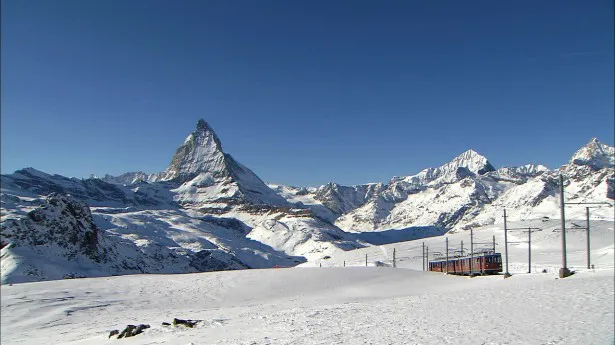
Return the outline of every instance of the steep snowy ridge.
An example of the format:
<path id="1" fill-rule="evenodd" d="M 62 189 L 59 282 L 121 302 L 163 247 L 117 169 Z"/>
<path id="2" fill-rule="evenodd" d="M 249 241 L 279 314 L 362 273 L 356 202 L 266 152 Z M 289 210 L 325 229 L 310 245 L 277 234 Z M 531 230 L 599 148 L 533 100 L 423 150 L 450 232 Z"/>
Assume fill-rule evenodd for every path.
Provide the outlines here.
<path id="1" fill-rule="evenodd" d="M 140 171 L 135 172 L 130 172 L 122 174 L 118 176 L 114 176 L 107 174 L 101 179 L 106 182 L 111 183 L 123 185 L 131 185 L 136 183 L 150 180 L 150 175 Z"/>
<path id="2" fill-rule="evenodd" d="M 384 187 L 381 183 L 368 184 L 355 186 L 343 186 L 336 183 L 330 183 L 319 187 L 315 193 L 314 198 L 330 209 L 334 213 L 339 215 L 343 214 L 363 205 L 370 200 L 383 191 Z"/>
<path id="3" fill-rule="evenodd" d="M 487 176 L 491 177 L 497 180 L 507 181 L 514 182 L 518 182 L 522 183 L 526 181 L 530 178 L 536 177 L 550 171 L 548 168 L 542 165 L 527 164 L 519 167 L 504 167 L 488 173 Z"/>
<path id="4" fill-rule="evenodd" d="M 600 143 L 597 138 L 593 138 L 590 142 L 575 153 L 572 158 L 570 163 L 575 165 L 588 166 L 594 170 L 598 170 L 604 168 L 613 168 L 615 164 L 615 147 L 611 147 Z"/>
<path id="5" fill-rule="evenodd" d="M 412 185 L 431 185 L 436 186 L 445 183 L 451 183 L 459 179 L 461 173 L 462 178 L 470 174 L 482 175 L 496 170 L 485 157 L 473 150 L 467 150 L 453 159 L 453 160 L 437 168 L 430 168 L 423 170 L 416 175 L 405 177 L 394 177 L 390 184 L 398 183 L 403 181 Z"/>
<path id="6" fill-rule="evenodd" d="M 132 206 L 153 208 L 160 207 L 165 207 L 173 203 L 167 187 L 161 184 L 156 185 L 139 182 L 126 186 L 106 182 L 97 178 L 82 179 L 68 178 L 58 175 L 50 175 L 31 168 L 26 168 L 9 175 L 1 175 L 2 194 L 30 197 L 44 196 L 53 192 L 70 195 L 91 205 L 102 205 L 120 207 Z"/>

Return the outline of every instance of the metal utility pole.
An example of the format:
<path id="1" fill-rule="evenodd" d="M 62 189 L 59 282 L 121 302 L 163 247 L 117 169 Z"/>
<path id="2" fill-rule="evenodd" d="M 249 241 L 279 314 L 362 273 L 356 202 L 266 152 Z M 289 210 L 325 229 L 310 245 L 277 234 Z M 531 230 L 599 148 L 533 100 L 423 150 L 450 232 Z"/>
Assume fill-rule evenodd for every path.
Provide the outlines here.
<path id="1" fill-rule="evenodd" d="M 425 244 L 423 241 L 422 246 L 422 267 L 423 271 L 427 270 L 425 268 Z"/>
<path id="2" fill-rule="evenodd" d="M 586 221 L 587 241 L 587 269 L 590 269 L 590 222 L 589 207 L 586 207 Z"/>
<path id="3" fill-rule="evenodd" d="M 543 230 L 541 228 L 529 227 L 526 228 L 507 228 L 507 231 L 520 231 L 527 232 L 528 234 L 528 240 L 526 241 L 521 241 L 507 242 L 510 243 L 517 243 L 515 244 L 524 243 L 528 242 L 528 273 L 531 273 L 531 233 L 535 231 L 541 231 Z"/>
<path id="4" fill-rule="evenodd" d="M 464 256 L 463 241 L 464 240 L 461 240 L 461 244 L 460 255 L 462 257 Z M 463 274 L 463 264 L 464 260 L 459 260 L 460 266 L 460 270 Z"/>
<path id="5" fill-rule="evenodd" d="M 429 249 L 427 245 L 426 249 L 426 253 L 425 257 L 426 255 L 427 267 L 428 272 L 429 270 Z"/>
<path id="6" fill-rule="evenodd" d="M 366 253 L 365 255 L 365 265 L 367 268 L 368 264 L 368 257 Z"/>
<path id="7" fill-rule="evenodd" d="M 532 229 L 530 228 L 528 228 L 528 273 L 531 273 L 531 237 Z"/>
<path id="8" fill-rule="evenodd" d="M 507 227 L 507 222 L 506 209 L 504 209 L 504 229 L 505 249 L 506 270 L 504 276 L 504 278 L 510 277 L 509 268 L 508 252 Z"/>
<path id="9" fill-rule="evenodd" d="M 394 247 L 393 254 L 393 267 L 396 268 L 396 250 Z"/>
<path id="10" fill-rule="evenodd" d="M 564 183 L 563 176 L 561 173 L 559 177 L 560 191 L 560 206 L 561 210 L 562 244 L 562 267 L 559 271 L 559 277 L 563 278 L 567 277 L 571 275 L 570 271 L 567 267 L 566 246 L 566 238 L 565 217 L 565 213 L 564 190 Z"/>
<path id="11" fill-rule="evenodd" d="M 449 252 L 448 237 L 446 237 L 446 274 L 448 274 L 449 269 L 448 264 L 449 266 Z"/>
<path id="12" fill-rule="evenodd" d="M 473 262 L 473 243 L 474 245 L 473 238 L 473 228 L 471 228 L 471 245 L 470 247 L 471 257 L 469 271 L 470 276 L 472 276 Z"/>
<path id="13" fill-rule="evenodd" d="M 590 224 L 589 207 L 586 207 L 586 227 L 584 228 L 587 232 L 587 264 L 588 270 L 591 266 L 590 259 Z M 607 202 L 592 202 L 564 203 L 563 198 L 561 201 L 563 205 L 581 205 L 585 204 L 600 205 L 607 205 L 612 208 L 614 206 Z M 565 249 L 565 235 L 564 222 L 562 221 L 562 229 L 561 229 L 563 236 L 563 245 Z M 563 207 L 562 208 L 562 220 L 564 214 Z M 564 249 L 563 254 L 564 261 L 565 259 L 565 251 Z M 561 190 L 563 189 L 563 185 L 560 180 L 560 184 L 562 184 Z M 567 271 L 568 275 L 567 276 L 571 274 L 569 270 Z M 562 274 L 562 270 L 560 270 L 560 277 Z"/>
<path id="14" fill-rule="evenodd" d="M 496 250 L 496 246 L 495 235 L 493 235 L 493 250 L 494 254 Z"/>

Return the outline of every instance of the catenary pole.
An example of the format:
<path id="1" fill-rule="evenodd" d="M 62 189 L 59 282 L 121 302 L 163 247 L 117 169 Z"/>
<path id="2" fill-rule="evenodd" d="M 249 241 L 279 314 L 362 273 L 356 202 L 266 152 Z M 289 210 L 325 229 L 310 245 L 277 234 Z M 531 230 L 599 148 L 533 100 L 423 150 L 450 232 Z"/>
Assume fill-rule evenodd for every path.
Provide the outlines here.
<path id="1" fill-rule="evenodd" d="M 531 273 L 531 237 L 532 229 L 530 228 L 528 228 L 528 273 Z"/>
<path id="2" fill-rule="evenodd" d="M 423 271 L 427 270 L 425 268 L 425 244 L 423 241 L 422 246 L 422 267 Z"/>
<path id="3" fill-rule="evenodd" d="M 472 276 L 473 264 L 473 228 L 469 229 L 471 230 L 470 247 L 471 256 L 470 265 L 469 270 L 470 268 L 469 275 Z"/>
<path id="4" fill-rule="evenodd" d="M 587 269 L 590 269 L 590 220 L 589 207 L 586 207 L 586 221 L 587 241 Z"/>
<path id="5" fill-rule="evenodd" d="M 504 232 L 505 250 L 506 270 L 505 274 L 504 275 L 505 278 L 510 276 L 509 269 L 508 250 L 507 231 L 507 220 L 506 209 L 504 209 Z"/>
<path id="6" fill-rule="evenodd" d="M 448 274 L 449 269 L 448 265 L 449 265 L 449 253 L 448 237 L 446 237 L 446 273 Z"/>
<path id="7" fill-rule="evenodd" d="M 566 240 L 565 215 L 564 189 L 564 181 L 563 176 L 561 173 L 559 177 L 560 191 L 560 204 L 561 214 L 562 250 L 562 266 L 563 266 L 560 270 L 559 274 L 560 278 L 564 278 L 570 275 L 567 266 Z"/>
<path id="8" fill-rule="evenodd" d="M 396 268 L 396 250 L 394 247 L 393 254 L 393 267 Z"/>

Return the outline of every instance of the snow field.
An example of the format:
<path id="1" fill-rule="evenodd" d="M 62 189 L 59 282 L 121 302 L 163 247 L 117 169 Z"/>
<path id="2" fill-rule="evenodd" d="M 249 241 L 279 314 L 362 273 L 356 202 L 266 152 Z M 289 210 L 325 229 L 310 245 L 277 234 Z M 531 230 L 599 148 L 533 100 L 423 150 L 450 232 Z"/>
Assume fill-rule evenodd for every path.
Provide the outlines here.
<path id="1" fill-rule="evenodd" d="M 462 231 L 425 239 L 330 253 L 331 258 L 307 262 L 298 268 L 235 271 L 174 275 L 139 275 L 53 281 L 2 286 L 1 344 L 114 344 L 119 341 L 132 344 L 509 344 L 612 344 L 614 340 L 614 245 L 613 221 L 592 221 L 592 261 L 597 269 L 585 270 L 585 230 L 567 231 L 569 267 L 578 273 L 566 279 L 557 279 L 557 270 L 561 265 L 561 233 L 552 231 L 560 226 L 558 220 L 539 220 L 530 222 L 510 222 L 509 227 L 541 227 L 544 231 L 533 233 L 532 274 L 527 274 L 527 245 L 523 243 L 509 246 L 509 269 L 513 276 L 508 279 L 497 276 L 475 278 L 448 276 L 439 273 L 421 272 L 423 241 L 434 252 L 444 253 L 445 237 L 449 238 L 450 250 L 456 250 L 463 239 L 465 250 L 469 248 L 469 231 Z M 495 234 L 497 251 L 503 253 L 503 226 L 490 226 L 474 229 L 475 242 L 490 243 Z M 107 339 L 110 330 L 144 322 L 153 326 L 143 334 L 125 340 Z M 176 318 L 205 320 L 193 329 L 160 326 Z M 509 242 L 527 239 L 526 233 L 510 231 Z M 372 266 L 391 265 L 395 248 L 398 269 Z M 366 253 L 370 267 L 364 267 Z"/>
<path id="2" fill-rule="evenodd" d="M 368 266 L 393 266 L 393 250 L 395 249 L 397 267 L 422 270 L 422 244 L 428 247 L 430 260 L 437 254 L 446 255 L 445 237 L 449 239 L 449 250 L 451 257 L 454 251 L 460 250 L 462 240 L 465 252 L 470 250 L 470 230 L 461 230 L 445 235 L 404 242 L 368 247 L 350 251 L 337 251 L 327 259 L 322 258 L 304 263 L 299 267 L 334 267 L 353 266 L 365 266 L 365 255 L 367 255 Z M 541 272 L 544 268 L 549 272 L 556 272 L 561 267 L 562 255 L 561 232 L 555 230 L 561 226 L 558 220 L 553 219 L 544 221 L 536 220 L 529 222 L 508 222 L 508 228 L 541 227 L 541 231 L 532 233 L 532 273 Z M 596 269 L 615 268 L 613 252 L 615 239 L 614 234 L 615 223 L 612 221 L 590 220 L 590 231 L 591 263 Z M 578 229 L 567 229 L 567 260 L 569 268 L 576 270 L 586 270 L 586 231 Z M 505 270 L 504 232 L 502 224 L 473 229 L 475 249 L 492 248 L 493 236 L 496 240 L 496 251 L 502 254 L 503 266 Z M 508 243 L 509 273 L 526 273 L 528 269 L 528 243 Z M 508 231 L 508 242 L 518 242 L 527 241 L 528 235 L 523 231 Z M 574 220 L 569 223 L 583 223 L 584 221 Z"/>

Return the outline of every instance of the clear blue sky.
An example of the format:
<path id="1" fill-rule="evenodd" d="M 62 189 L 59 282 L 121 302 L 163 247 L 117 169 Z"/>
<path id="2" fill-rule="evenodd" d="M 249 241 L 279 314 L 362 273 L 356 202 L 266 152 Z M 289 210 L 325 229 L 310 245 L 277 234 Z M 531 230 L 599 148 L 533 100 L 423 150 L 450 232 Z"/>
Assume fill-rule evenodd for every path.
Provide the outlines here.
<path id="1" fill-rule="evenodd" d="M 265 181 L 296 185 L 317 185 L 332 181 L 347 184 L 387 181 L 393 176 L 413 174 L 424 168 L 441 165 L 471 147 L 487 157 L 496 167 L 538 163 L 554 168 L 566 163 L 574 151 L 595 137 L 612 146 L 614 141 L 613 68 L 613 0 L 440 1 L 209 0 L 205 1 L 107 0 L 103 1 L 61 0 L 6 0 L 2 2 L 2 113 L 1 142 L 2 174 L 29 166 L 43 171 L 77 177 L 141 170 L 150 173 L 165 170 L 174 152 L 201 117 L 208 121 L 221 138 L 225 151 L 256 172 Z"/>

